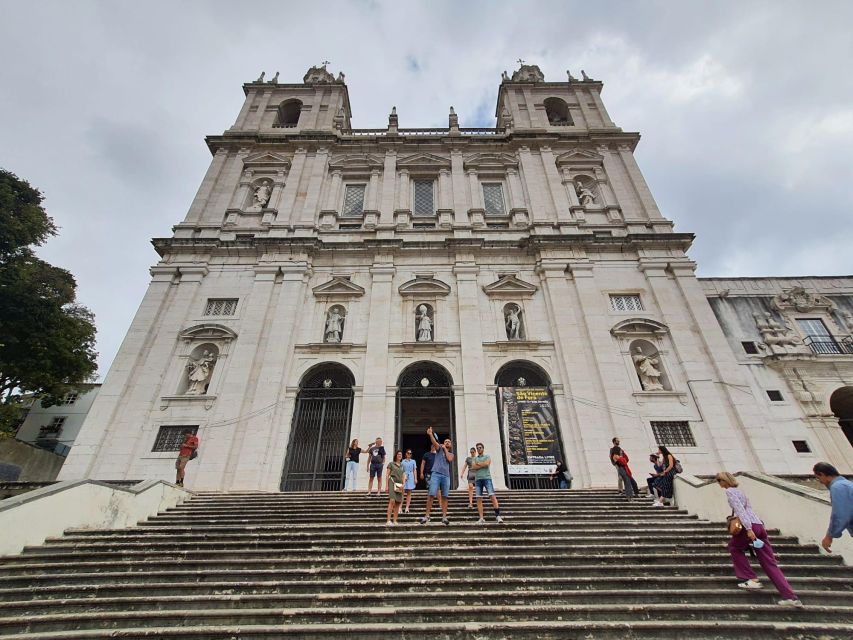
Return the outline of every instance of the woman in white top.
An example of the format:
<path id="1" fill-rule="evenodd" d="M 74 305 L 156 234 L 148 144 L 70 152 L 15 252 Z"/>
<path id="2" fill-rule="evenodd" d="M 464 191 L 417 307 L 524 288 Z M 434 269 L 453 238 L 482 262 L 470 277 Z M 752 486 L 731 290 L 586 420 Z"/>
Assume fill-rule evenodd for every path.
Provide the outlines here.
<path id="1" fill-rule="evenodd" d="M 793 591 L 778 565 L 765 529 L 762 522 L 752 508 L 746 495 L 741 490 L 737 489 L 738 481 L 731 473 L 719 472 L 715 479 L 719 486 L 725 490 L 728 503 L 734 514 L 740 519 L 743 529 L 732 537 L 728 544 L 737 578 L 743 581 L 737 586 L 746 589 L 760 589 L 762 586 L 744 553 L 748 547 L 757 540 L 764 544 L 752 545 L 758 560 L 762 568 L 782 597 L 777 604 L 789 607 L 803 607 L 802 603 Z"/>

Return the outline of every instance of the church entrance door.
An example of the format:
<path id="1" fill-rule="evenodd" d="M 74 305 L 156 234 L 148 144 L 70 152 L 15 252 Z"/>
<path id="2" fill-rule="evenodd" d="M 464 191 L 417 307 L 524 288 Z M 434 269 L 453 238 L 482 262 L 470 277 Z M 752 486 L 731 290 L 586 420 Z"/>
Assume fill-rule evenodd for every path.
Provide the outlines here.
<path id="1" fill-rule="evenodd" d="M 452 382 L 448 373 L 443 367 L 430 362 L 418 362 L 405 369 L 398 380 L 395 447 L 404 450 L 411 449 L 419 472 L 422 457 L 431 447 L 426 431 L 427 427 L 432 426 L 435 434 L 442 440 L 448 437 L 453 441 L 454 453 L 460 455 L 455 437 Z M 452 470 L 451 484 L 454 489 L 457 485 L 456 470 L 458 464 Z M 426 486 L 419 476 L 417 485 L 417 489 L 426 489 Z M 389 450 L 389 458 L 394 454 Z"/>
<path id="2" fill-rule="evenodd" d="M 345 471 L 345 454 L 349 441 L 351 422 L 354 378 L 345 367 L 335 364 L 317 366 L 303 377 L 296 403 L 281 485 L 281 491 L 336 491 L 341 489 Z"/>

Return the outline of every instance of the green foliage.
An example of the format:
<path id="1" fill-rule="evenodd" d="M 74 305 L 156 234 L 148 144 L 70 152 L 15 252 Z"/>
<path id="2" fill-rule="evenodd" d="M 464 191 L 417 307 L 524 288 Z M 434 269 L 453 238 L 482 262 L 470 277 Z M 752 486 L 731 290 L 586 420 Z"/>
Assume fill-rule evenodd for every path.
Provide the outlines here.
<path id="1" fill-rule="evenodd" d="M 75 303 L 76 282 L 68 271 L 51 265 L 35 256 L 31 245 L 39 245 L 56 232 L 56 227 L 41 205 L 42 195 L 26 182 L 18 179 L 8 171 L 0 170 L 0 398 L 5 408 L 0 411 L 0 430 L 12 428 L 18 408 L 14 406 L 17 392 L 33 392 L 43 397 L 46 407 L 56 403 L 78 384 L 92 379 L 96 371 L 96 364 L 94 316 L 89 310 Z"/>

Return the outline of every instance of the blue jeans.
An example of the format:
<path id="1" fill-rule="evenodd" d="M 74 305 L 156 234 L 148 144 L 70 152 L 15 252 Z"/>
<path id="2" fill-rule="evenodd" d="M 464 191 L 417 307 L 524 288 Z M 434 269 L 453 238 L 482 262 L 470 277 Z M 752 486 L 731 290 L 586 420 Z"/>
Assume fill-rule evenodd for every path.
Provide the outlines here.
<path id="1" fill-rule="evenodd" d="M 441 474 L 433 473 L 431 476 L 429 486 L 429 497 L 436 497 L 440 489 L 441 495 L 445 498 L 449 497 L 450 483 L 450 479 L 448 476 Z"/>
<path id="2" fill-rule="evenodd" d="M 351 461 L 347 461 L 346 468 L 345 491 L 355 491 L 357 488 L 357 477 L 359 466 L 358 462 Z"/>
<path id="3" fill-rule="evenodd" d="M 562 489 L 568 489 L 569 487 L 569 483 L 564 477 L 559 479 L 559 488 Z"/>

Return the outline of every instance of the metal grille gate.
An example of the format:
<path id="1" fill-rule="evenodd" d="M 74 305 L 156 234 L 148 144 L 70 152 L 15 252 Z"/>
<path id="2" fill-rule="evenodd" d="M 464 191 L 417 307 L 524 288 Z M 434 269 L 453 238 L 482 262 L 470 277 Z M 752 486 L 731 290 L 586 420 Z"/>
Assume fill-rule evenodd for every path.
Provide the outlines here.
<path id="1" fill-rule="evenodd" d="M 344 473 L 344 460 L 350 432 L 353 393 L 352 388 L 352 378 L 348 371 L 335 368 L 323 370 L 311 376 L 299 390 L 281 486 L 281 491 L 336 491 L 341 489 Z"/>

